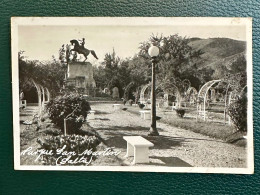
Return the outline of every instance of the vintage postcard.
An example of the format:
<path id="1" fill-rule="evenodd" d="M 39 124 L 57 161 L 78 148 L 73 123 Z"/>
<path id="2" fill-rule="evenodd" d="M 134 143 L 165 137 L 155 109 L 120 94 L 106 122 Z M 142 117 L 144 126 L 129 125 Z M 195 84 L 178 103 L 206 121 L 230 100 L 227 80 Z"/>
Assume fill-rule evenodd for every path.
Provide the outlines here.
<path id="1" fill-rule="evenodd" d="M 210 18 L 196 17 L 192 18 L 172 17 L 134 17 L 130 18 L 108 17 L 13 17 L 11 21 L 13 109 L 14 161 L 14 170 L 60 170 L 105 171 L 164 172 L 216 173 L 254 174 L 253 124 L 252 97 L 253 92 L 252 65 L 252 18 Z"/>

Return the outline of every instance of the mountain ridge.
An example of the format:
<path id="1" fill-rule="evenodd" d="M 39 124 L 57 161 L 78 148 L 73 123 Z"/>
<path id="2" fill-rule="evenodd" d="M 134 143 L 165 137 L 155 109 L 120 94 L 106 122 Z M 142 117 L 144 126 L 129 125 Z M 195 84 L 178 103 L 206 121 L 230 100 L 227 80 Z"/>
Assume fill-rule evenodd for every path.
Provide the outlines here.
<path id="1" fill-rule="evenodd" d="M 227 73 L 235 73 L 243 71 L 246 71 L 246 41 L 235 40 L 228 38 L 214 38 L 202 39 L 197 37 L 189 39 L 188 45 L 196 50 L 200 50 L 203 52 L 200 56 L 196 61 L 197 68 L 200 70 L 213 71 L 212 76 L 211 74 L 212 79 L 220 79 Z"/>

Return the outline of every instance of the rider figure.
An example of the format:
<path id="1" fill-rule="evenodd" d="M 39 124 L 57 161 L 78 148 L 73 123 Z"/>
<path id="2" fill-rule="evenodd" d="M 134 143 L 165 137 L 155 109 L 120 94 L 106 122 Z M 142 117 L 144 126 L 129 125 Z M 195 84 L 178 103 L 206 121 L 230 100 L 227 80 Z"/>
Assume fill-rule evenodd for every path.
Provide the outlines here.
<path id="1" fill-rule="evenodd" d="M 81 47 L 84 48 L 85 42 L 85 38 L 82 38 Z"/>

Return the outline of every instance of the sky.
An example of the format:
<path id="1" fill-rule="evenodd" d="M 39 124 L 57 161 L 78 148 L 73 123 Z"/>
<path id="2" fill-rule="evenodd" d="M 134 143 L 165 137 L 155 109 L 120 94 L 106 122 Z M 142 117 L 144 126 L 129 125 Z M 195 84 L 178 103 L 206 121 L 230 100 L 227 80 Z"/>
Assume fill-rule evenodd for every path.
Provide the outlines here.
<path id="1" fill-rule="evenodd" d="M 139 51 L 138 47 L 141 42 L 148 41 L 151 34 L 167 36 L 176 34 L 190 38 L 194 37 L 203 38 L 209 38 L 222 37 L 246 41 L 246 31 L 244 26 L 215 26 L 217 25 L 209 26 L 186 26 L 158 25 L 153 25 L 149 26 L 145 25 L 131 26 L 118 25 L 108 26 L 103 25 L 89 26 L 74 26 L 68 25 L 64 26 L 46 25 L 23 25 L 18 28 L 18 49 L 25 51 L 25 56 L 32 60 L 51 60 L 53 55 L 58 58 L 58 52 L 62 45 L 63 44 L 69 44 L 71 39 L 80 39 L 85 38 L 85 48 L 94 50 L 99 58 L 98 62 L 93 56 L 89 55 L 88 60 L 92 63 L 97 64 L 103 60 L 106 53 L 111 53 L 114 47 L 116 54 L 121 58 L 132 57 Z"/>

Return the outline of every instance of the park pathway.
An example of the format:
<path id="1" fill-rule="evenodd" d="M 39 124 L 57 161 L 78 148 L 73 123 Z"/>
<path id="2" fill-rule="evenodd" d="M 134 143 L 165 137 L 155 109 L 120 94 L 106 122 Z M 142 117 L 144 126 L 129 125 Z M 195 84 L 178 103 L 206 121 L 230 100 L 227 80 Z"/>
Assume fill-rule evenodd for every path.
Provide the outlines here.
<path id="1" fill-rule="evenodd" d="M 23 122 L 26 121 L 32 121 L 34 117 L 34 115 L 38 113 L 38 106 L 27 106 L 24 110 L 20 112 L 20 150 L 22 151 L 28 148 L 29 146 L 33 148 L 38 148 L 39 146 L 37 142 L 36 143 L 37 138 L 41 138 L 43 136 L 41 132 L 40 131 L 36 131 L 36 124 L 28 125 L 24 125 Z M 35 157 L 31 155 L 20 155 L 21 165 L 41 165 L 41 162 L 39 161 L 35 161 Z"/>
<path id="2" fill-rule="evenodd" d="M 246 150 L 245 148 L 226 143 L 221 140 L 214 139 L 203 135 L 186 130 L 178 128 L 159 122 L 157 122 L 157 126 L 160 136 L 147 136 L 150 124 L 150 120 L 143 120 L 138 115 L 122 110 L 114 111 L 112 105 L 113 104 L 94 104 L 90 107 L 96 111 L 95 120 L 89 120 L 89 124 L 105 141 L 106 147 L 114 147 L 122 152 L 118 157 L 122 160 L 123 164 L 130 165 L 132 158 L 125 159 L 124 156 L 126 153 L 126 142 L 123 138 L 123 136 L 134 136 L 139 135 L 154 143 L 154 147 L 150 148 L 149 157 L 150 155 L 150 161 L 149 166 L 159 165 L 164 166 L 187 167 L 191 166 L 196 167 L 231 167 L 238 168 L 247 166 L 246 157 Z"/>
<path id="3" fill-rule="evenodd" d="M 27 106 L 25 110 L 24 108 L 24 110 L 20 112 L 20 121 L 32 121 L 34 117 L 34 115 L 38 113 L 38 106 Z M 21 131 L 22 133 L 25 129 L 26 131 L 26 125 L 25 125 L 21 123 L 20 125 Z"/>

